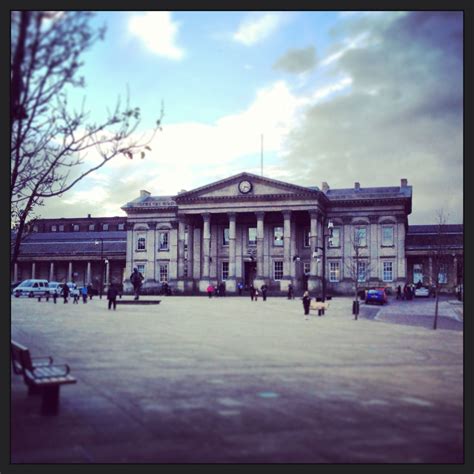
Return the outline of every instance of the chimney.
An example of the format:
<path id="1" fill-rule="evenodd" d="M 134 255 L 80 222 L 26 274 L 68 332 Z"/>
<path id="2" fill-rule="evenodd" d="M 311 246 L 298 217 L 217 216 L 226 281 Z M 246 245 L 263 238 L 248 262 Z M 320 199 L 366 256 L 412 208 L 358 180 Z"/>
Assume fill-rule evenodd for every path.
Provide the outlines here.
<path id="1" fill-rule="evenodd" d="M 330 189 L 329 186 L 327 182 L 322 182 L 322 190 L 325 194 Z"/>
<path id="2" fill-rule="evenodd" d="M 407 187 L 407 180 L 408 179 L 405 178 L 401 179 L 401 187 Z"/>
<path id="3" fill-rule="evenodd" d="M 359 182 L 355 182 L 354 184 L 354 188 L 356 191 L 360 190 L 360 184 Z"/>
<path id="4" fill-rule="evenodd" d="M 87 217 L 88 218 L 90 219 L 91 218 L 91 214 L 88 214 Z"/>
<path id="5" fill-rule="evenodd" d="M 140 197 L 147 197 L 151 195 L 151 193 L 145 190 L 141 190 L 140 193 Z"/>

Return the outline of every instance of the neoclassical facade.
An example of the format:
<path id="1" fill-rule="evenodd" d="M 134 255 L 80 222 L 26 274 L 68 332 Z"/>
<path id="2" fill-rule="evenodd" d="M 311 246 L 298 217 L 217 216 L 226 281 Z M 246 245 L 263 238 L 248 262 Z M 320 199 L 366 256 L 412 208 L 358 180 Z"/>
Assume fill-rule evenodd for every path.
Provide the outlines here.
<path id="1" fill-rule="evenodd" d="M 227 292 L 234 293 L 240 280 L 245 286 L 253 283 L 259 287 L 265 282 L 272 292 L 285 292 L 291 282 L 298 289 L 319 290 L 324 276 L 327 282 L 328 291 L 338 294 L 352 292 L 355 271 L 362 286 L 395 286 L 406 281 L 407 275 L 405 248 L 405 241 L 412 201 L 412 189 L 403 178 L 399 186 L 364 188 L 357 183 L 351 189 L 332 189 L 324 182 L 321 187 L 304 187 L 248 173 L 242 173 L 190 191 L 184 191 L 174 196 L 153 196 L 147 191 L 141 191 L 140 196 L 122 207 L 127 215 L 125 286 L 129 285 L 128 277 L 135 266 L 145 275 L 144 292 L 157 292 L 165 280 L 178 292 L 193 293 L 205 291 L 208 285 L 225 281 Z M 357 254 L 357 270 L 354 270 L 354 258 Z"/>

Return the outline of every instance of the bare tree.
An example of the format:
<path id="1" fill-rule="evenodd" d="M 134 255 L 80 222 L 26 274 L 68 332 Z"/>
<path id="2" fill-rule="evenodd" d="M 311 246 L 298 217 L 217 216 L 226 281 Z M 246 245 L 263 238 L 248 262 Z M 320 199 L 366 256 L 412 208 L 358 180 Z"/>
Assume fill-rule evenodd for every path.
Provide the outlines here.
<path id="1" fill-rule="evenodd" d="M 443 209 L 441 209 L 436 211 L 436 232 L 430 243 L 430 250 L 429 255 L 432 260 L 431 270 L 431 274 L 430 276 L 432 284 L 434 284 L 435 298 L 435 312 L 433 324 L 433 329 L 436 330 L 438 321 L 439 305 L 440 281 L 442 267 L 446 265 L 447 252 L 448 245 L 446 231 L 446 226 L 448 218 Z"/>
<path id="2" fill-rule="evenodd" d="M 356 227 L 350 235 L 349 239 L 351 251 L 351 255 L 345 256 L 344 263 L 345 274 L 354 283 L 354 302 L 358 303 L 359 283 L 367 280 L 367 277 L 370 272 L 370 259 L 367 251 L 366 244 L 367 236 L 363 234 L 362 229 Z M 355 319 L 358 320 L 358 312 L 356 308 L 355 313 Z"/>
<path id="3" fill-rule="evenodd" d="M 80 181 L 120 154 L 132 160 L 135 156 L 145 157 L 145 150 L 150 150 L 148 145 L 160 126 L 163 112 L 150 133 L 140 135 L 136 133 L 140 118 L 140 109 L 129 106 L 128 97 L 123 105 L 119 99 L 114 109 L 107 112 L 107 116 L 101 123 L 91 120 L 83 102 L 80 110 L 73 110 L 68 104 L 67 90 L 84 86 L 84 78 L 78 76 L 81 54 L 104 36 L 105 29 L 93 29 L 89 24 L 92 12 L 76 12 L 12 11 L 11 16 L 11 95 L 10 99 L 11 175 L 11 225 L 12 231 L 11 264 L 17 261 L 21 242 L 26 234 L 27 223 L 33 216 L 34 210 L 48 198 L 61 195 L 72 188 Z M 85 165 L 86 152 L 96 152 L 96 161 L 91 165 Z"/>

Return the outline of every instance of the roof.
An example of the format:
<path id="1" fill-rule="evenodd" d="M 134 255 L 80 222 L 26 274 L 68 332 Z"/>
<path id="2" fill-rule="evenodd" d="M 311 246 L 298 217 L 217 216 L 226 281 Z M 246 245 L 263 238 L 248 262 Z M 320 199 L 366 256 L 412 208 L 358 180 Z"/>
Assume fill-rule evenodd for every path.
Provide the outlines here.
<path id="1" fill-rule="evenodd" d="M 402 187 L 398 186 L 396 187 L 373 187 L 367 188 L 361 187 L 358 189 L 352 188 L 330 189 L 326 192 L 326 195 L 331 201 L 336 200 L 340 200 L 369 199 L 373 198 L 377 199 L 388 198 L 401 198 L 399 197 L 411 198 L 412 194 L 412 186 L 408 186 Z"/>
<path id="2" fill-rule="evenodd" d="M 410 225 L 407 234 L 437 234 L 439 225 Z M 443 233 L 463 233 L 463 224 L 447 224 L 443 226 Z"/>
<path id="3" fill-rule="evenodd" d="M 437 245 L 437 241 L 436 243 L 439 226 L 437 225 L 411 225 L 408 229 L 405 242 L 405 246 L 407 250 L 424 249 L 429 249 Z M 452 224 L 450 225 L 445 225 L 442 234 L 442 241 L 443 247 L 453 249 L 455 248 L 462 249 L 464 245 L 463 238 L 463 224 Z"/>
<path id="4" fill-rule="evenodd" d="M 143 195 L 127 203 L 120 208 L 124 210 L 132 208 L 163 207 L 176 207 L 177 205 L 174 196 L 159 196 Z"/>
<path id="5" fill-rule="evenodd" d="M 102 257 L 121 255 L 125 256 L 126 252 L 126 231 L 114 231 L 110 232 L 61 232 L 33 233 L 27 236 L 25 240 L 21 245 L 20 257 L 31 256 L 65 255 L 70 256 L 89 256 Z"/>

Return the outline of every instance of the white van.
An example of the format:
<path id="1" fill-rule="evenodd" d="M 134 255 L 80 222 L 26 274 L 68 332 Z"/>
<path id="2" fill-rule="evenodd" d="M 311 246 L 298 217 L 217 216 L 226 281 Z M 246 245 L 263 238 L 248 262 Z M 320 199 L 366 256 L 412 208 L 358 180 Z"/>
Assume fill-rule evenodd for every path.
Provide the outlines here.
<path id="1" fill-rule="evenodd" d="M 39 296 L 43 296 L 47 294 L 49 290 L 48 281 L 40 279 L 29 279 L 22 282 L 16 287 L 12 290 L 15 297 L 25 296 L 32 297 Z"/>

